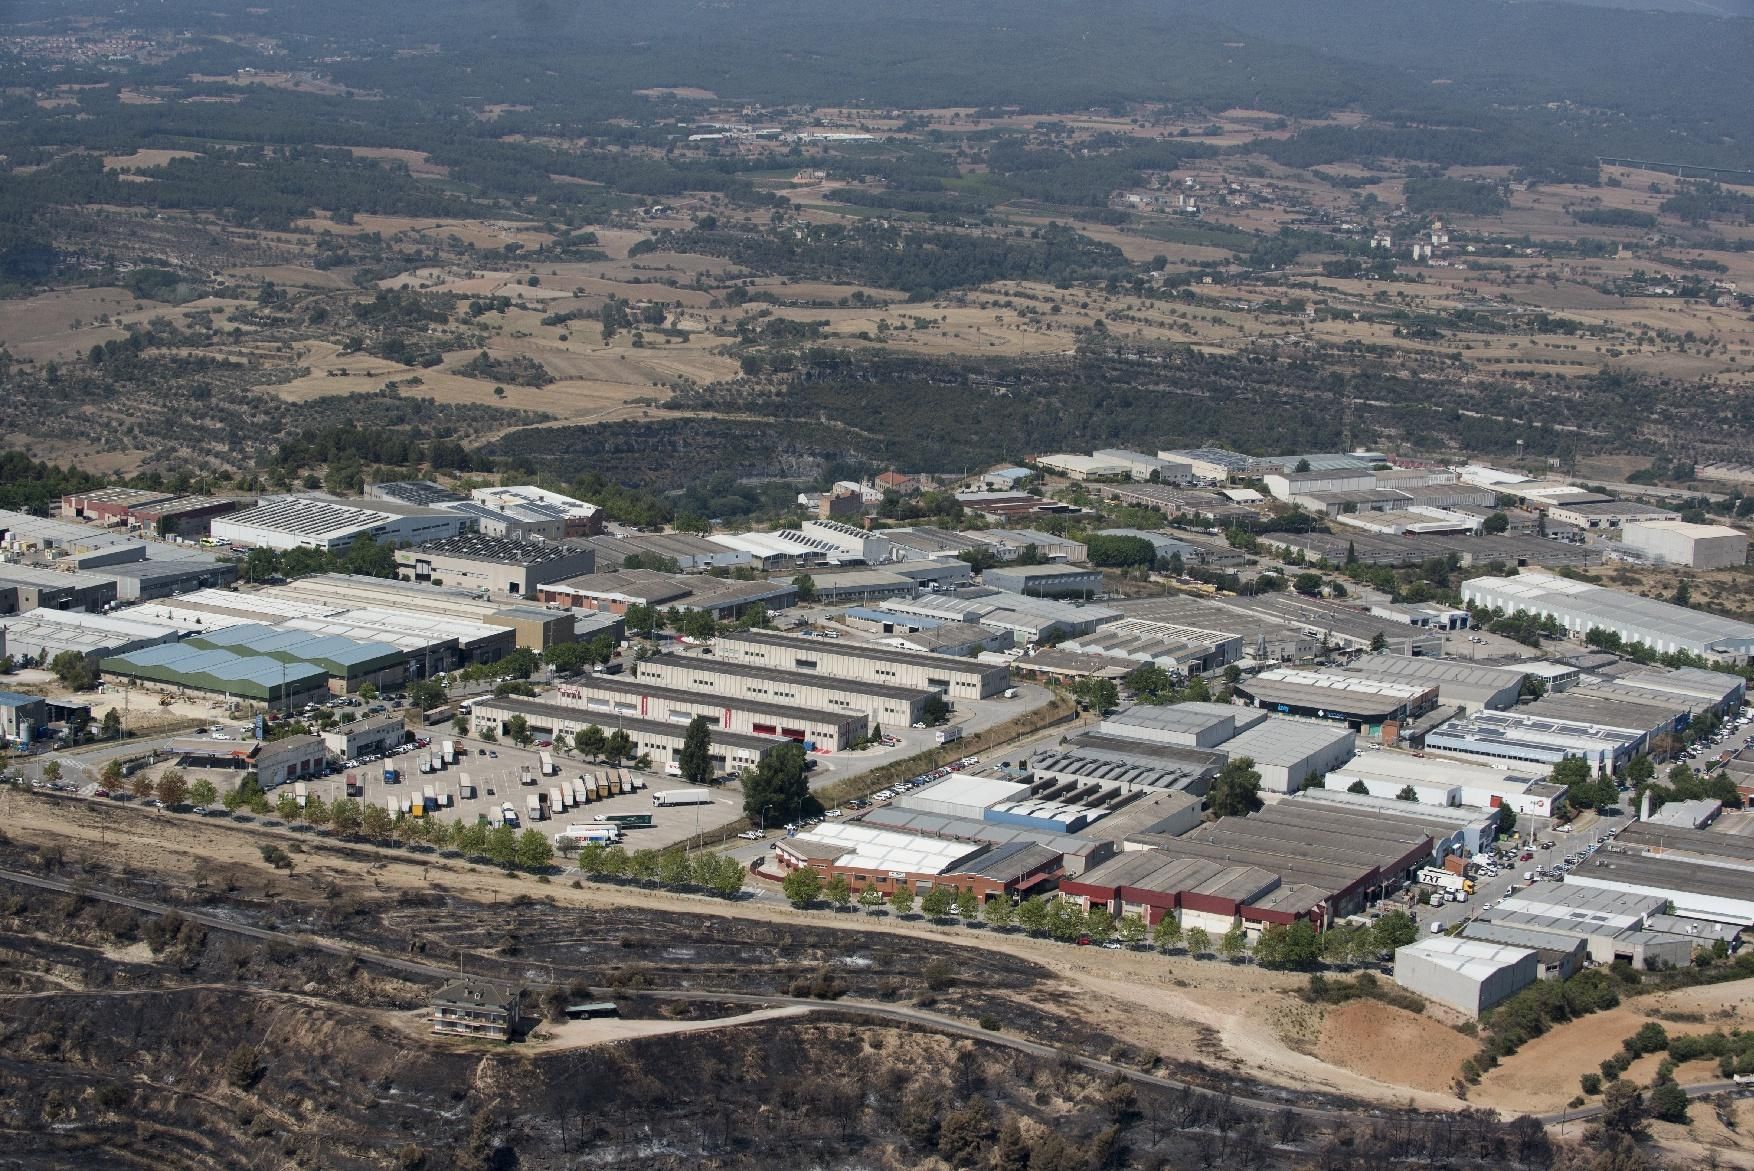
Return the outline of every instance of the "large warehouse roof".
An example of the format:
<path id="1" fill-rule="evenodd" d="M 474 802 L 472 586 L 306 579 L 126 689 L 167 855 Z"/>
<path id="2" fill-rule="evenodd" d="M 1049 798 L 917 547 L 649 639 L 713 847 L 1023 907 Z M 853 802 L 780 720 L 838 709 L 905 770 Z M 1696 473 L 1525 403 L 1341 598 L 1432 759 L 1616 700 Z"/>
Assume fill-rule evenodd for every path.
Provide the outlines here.
<path id="1" fill-rule="evenodd" d="M 177 627 L 168 624 L 123 617 L 38 608 L 0 620 L 0 630 L 4 630 L 4 648 L 12 655 L 42 655 L 52 659 L 56 654 L 70 650 L 86 655 L 102 655 L 147 644 L 174 641 L 178 636 Z"/>
<path id="2" fill-rule="evenodd" d="M 224 518 L 228 529 L 246 527 L 291 534 L 304 538 L 323 541 L 343 538 L 394 521 L 392 513 L 375 509 L 366 509 L 304 497 L 290 497 L 264 503 Z"/>
<path id="3" fill-rule="evenodd" d="M 1340 669 L 1344 673 L 1371 679 L 1392 680 L 1438 687 L 1441 700 L 1447 703 L 1460 703 L 1478 706 L 1500 701 L 1508 688 L 1513 698 L 1525 674 L 1514 667 L 1492 667 L 1431 657 L 1372 654 L 1363 657 Z"/>
<path id="4" fill-rule="evenodd" d="M 237 654 L 262 656 L 286 662 L 302 662 L 320 665 L 331 674 L 342 676 L 396 665 L 403 661 L 403 654 L 395 647 L 383 642 L 359 642 L 338 636 L 252 625 L 240 625 L 202 632 L 189 638 L 189 645 L 227 650 Z"/>
<path id="5" fill-rule="evenodd" d="M 1313 753 L 1320 752 L 1338 741 L 1352 738 L 1353 734 L 1346 726 L 1272 717 L 1239 733 L 1220 747 L 1233 759 L 1245 755 L 1258 764 L 1273 766 L 1293 766 L 1301 763 Z"/>
<path id="6" fill-rule="evenodd" d="M 327 687 L 328 672 L 324 667 L 309 663 L 278 660 L 255 655 L 242 655 L 219 649 L 206 649 L 186 643 L 168 643 L 101 660 L 100 667 L 104 672 L 211 691 L 269 700 Z"/>
<path id="7" fill-rule="evenodd" d="M 1515 610 L 1551 613 L 1576 630 L 1594 625 L 1620 633 L 1622 637 L 1699 649 L 1716 649 L 1739 654 L 1754 652 L 1754 625 L 1592 584 L 1540 573 L 1527 573 L 1512 577 L 1480 577 L 1462 583 L 1463 601 Z"/>
<path id="8" fill-rule="evenodd" d="M 992 847 L 928 837 L 881 828 L 858 822 L 829 822 L 815 827 L 794 839 L 799 846 L 818 846 L 822 852 L 810 851 L 817 856 L 833 856 L 837 866 L 885 873 L 940 874 L 954 869 L 958 864 L 982 854 Z"/>
<path id="9" fill-rule="evenodd" d="M 1430 936 L 1400 950 L 1417 953 L 1429 961 L 1470 979 L 1483 982 L 1508 965 L 1513 964 L 1532 954 L 1532 950 L 1470 938 L 1440 935 Z"/>

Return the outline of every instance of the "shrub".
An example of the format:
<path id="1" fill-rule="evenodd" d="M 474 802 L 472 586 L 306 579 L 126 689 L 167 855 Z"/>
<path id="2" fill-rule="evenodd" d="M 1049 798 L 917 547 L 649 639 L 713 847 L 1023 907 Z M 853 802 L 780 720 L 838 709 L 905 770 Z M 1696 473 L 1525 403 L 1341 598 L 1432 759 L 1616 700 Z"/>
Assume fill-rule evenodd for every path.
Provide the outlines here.
<path id="1" fill-rule="evenodd" d="M 1580 1087 L 1585 1094 L 1592 1096 L 1601 1093 L 1602 1083 L 1602 1076 L 1596 1073 L 1586 1073 L 1580 1076 Z"/>

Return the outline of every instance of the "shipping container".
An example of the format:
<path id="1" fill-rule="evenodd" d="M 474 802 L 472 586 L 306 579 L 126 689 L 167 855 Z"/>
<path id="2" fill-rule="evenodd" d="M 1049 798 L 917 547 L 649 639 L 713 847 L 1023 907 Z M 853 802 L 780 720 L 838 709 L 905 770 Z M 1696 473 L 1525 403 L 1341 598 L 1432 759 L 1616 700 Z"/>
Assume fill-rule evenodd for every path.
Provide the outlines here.
<path id="1" fill-rule="evenodd" d="M 540 795 L 536 793 L 526 794 L 526 811 L 528 819 L 533 822 L 542 820 L 544 816 L 543 803 Z"/>
<path id="2" fill-rule="evenodd" d="M 556 775 L 558 770 L 553 757 L 549 751 L 544 750 L 539 753 L 539 763 L 541 775 L 547 777 Z"/>

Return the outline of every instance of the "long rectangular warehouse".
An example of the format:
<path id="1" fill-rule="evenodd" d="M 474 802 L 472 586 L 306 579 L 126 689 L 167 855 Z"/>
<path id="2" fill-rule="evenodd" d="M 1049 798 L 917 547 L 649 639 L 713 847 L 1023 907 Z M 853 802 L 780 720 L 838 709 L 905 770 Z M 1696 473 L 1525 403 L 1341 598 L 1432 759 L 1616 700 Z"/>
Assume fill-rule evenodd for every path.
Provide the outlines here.
<path id="1" fill-rule="evenodd" d="M 755 699 L 812 709 L 864 712 L 873 722 L 909 726 L 925 718 L 925 705 L 934 693 L 923 689 L 872 683 L 842 681 L 712 657 L 665 654 L 632 664 L 635 679 L 666 688 L 734 698 Z"/>
<path id="2" fill-rule="evenodd" d="M 798 638 L 756 631 L 720 635 L 715 644 L 715 656 L 725 661 L 748 663 L 784 671 L 806 673 L 840 679 L 940 691 L 953 698 L 980 699 L 998 695 L 1011 686 L 1009 665 L 984 663 L 947 656 L 904 651 L 886 647 L 839 643 L 834 641 Z"/>
<path id="3" fill-rule="evenodd" d="M 515 715 L 523 716 L 532 732 L 561 739 L 589 726 L 625 731 L 634 741 L 635 755 L 648 754 L 656 767 L 679 760 L 686 733 L 686 725 L 625 717 L 604 723 L 587 709 L 509 696 L 475 700 L 470 713 L 471 726 L 476 733 L 490 729 L 504 735 L 507 722 Z M 771 751 L 791 741 L 751 736 L 713 728 L 709 751 L 715 772 L 722 775 L 759 764 Z"/>
<path id="4" fill-rule="evenodd" d="M 1746 661 L 1754 652 L 1754 625 L 1601 586 L 1540 573 L 1527 573 L 1512 577 L 1478 577 L 1462 583 L 1463 602 L 1501 610 L 1507 614 L 1521 613 L 1554 618 L 1569 634 L 1580 638 L 1594 628 L 1611 632 L 1627 642 L 1641 642 L 1660 652 L 1684 651 L 1734 662 Z"/>
<path id="5" fill-rule="evenodd" d="M 704 717 L 710 726 L 752 735 L 774 736 L 813 744 L 818 751 L 841 751 L 868 736 L 869 718 L 861 712 L 813 710 L 764 701 L 659 686 L 648 681 L 593 674 L 573 683 L 560 683 L 555 694 L 557 702 L 612 717 L 623 716 L 686 724 L 698 715 Z"/>

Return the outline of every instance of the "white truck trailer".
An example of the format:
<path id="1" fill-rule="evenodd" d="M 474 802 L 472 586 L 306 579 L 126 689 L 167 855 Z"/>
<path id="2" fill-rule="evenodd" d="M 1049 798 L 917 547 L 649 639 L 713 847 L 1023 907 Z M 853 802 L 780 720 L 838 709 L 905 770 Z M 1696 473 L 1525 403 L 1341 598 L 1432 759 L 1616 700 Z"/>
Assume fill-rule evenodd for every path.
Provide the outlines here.
<path id="1" fill-rule="evenodd" d="M 653 792 L 652 800 L 654 807 L 673 807 L 712 803 L 712 798 L 708 790 L 700 788 Z"/>

